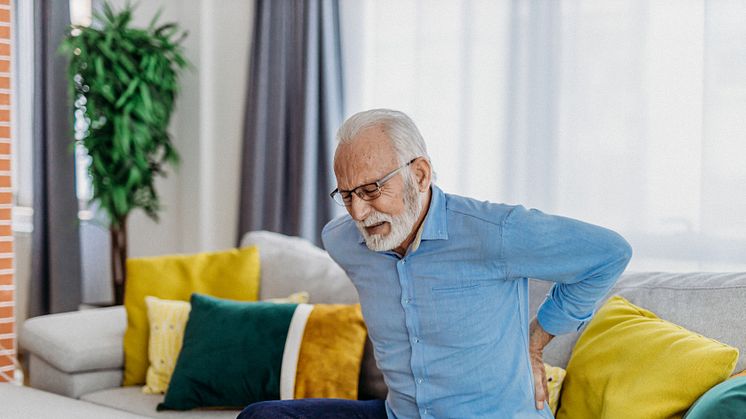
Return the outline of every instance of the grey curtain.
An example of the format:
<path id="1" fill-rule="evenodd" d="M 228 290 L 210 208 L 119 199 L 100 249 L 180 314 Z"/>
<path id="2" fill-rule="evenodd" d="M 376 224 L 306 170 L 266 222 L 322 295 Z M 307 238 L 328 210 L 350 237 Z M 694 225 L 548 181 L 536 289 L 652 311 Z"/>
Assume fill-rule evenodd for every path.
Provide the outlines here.
<path id="1" fill-rule="evenodd" d="M 334 184 L 331 159 L 334 147 L 334 136 L 342 118 L 343 108 L 339 5 L 336 0 L 258 0 L 256 4 L 243 144 L 238 241 L 245 232 L 262 229 L 306 238 L 319 245 L 321 228 L 336 213 L 334 202 L 327 196 Z"/>
<path id="2" fill-rule="evenodd" d="M 56 51 L 70 22 L 68 1 L 46 0 L 34 0 L 34 129 L 33 136 L 34 158 L 33 164 L 34 190 L 33 204 L 32 269 L 29 294 L 29 317 L 52 313 L 76 310 L 81 301 L 80 250 L 77 213 L 78 207 L 75 186 L 75 158 L 69 148 L 72 141 L 71 119 L 72 115 L 67 89 L 67 60 Z"/>

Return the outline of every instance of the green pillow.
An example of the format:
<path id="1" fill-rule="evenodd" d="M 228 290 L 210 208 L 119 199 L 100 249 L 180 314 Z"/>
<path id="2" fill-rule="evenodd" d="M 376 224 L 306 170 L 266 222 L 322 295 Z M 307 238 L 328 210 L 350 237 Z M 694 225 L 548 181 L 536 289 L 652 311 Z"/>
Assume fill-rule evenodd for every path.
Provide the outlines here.
<path id="1" fill-rule="evenodd" d="M 285 342 L 291 320 L 297 304 L 279 304 L 267 302 L 241 302 L 216 298 L 194 293 L 191 297 L 191 312 L 185 329 L 183 343 L 164 401 L 157 406 L 158 411 L 169 409 L 184 410 L 200 407 L 242 408 L 256 401 L 279 399 L 280 373 Z"/>
<path id="2" fill-rule="evenodd" d="M 743 418 L 746 413 L 746 377 L 737 377 L 725 381 L 713 387 L 697 400 L 684 417 L 684 419 L 734 419 Z"/>

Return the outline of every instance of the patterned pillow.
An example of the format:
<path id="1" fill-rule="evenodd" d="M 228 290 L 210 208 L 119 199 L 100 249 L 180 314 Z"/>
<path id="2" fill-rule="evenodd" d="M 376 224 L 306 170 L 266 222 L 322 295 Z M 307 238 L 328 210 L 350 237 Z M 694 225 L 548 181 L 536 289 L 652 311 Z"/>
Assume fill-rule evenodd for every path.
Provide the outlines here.
<path id="1" fill-rule="evenodd" d="M 150 394 L 163 394 L 167 390 L 182 344 L 185 326 L 187 322 L 191 308 L 190 303 L 184 301 L 166 300 L 146 295 L 145 300 L 150 330 L 148 352 L 150 364 L 146 376 L 146 383 L 142 388 L 143 393 Z"/>
<path id="2" fill-rule="evenodd" d="M 555 367 L 545 363 L 545 373 L 548 381 L 549 403 L 552 412 L 556 415 L 562 385 L 566 374 L 565 370 L 559 367 Z"/>

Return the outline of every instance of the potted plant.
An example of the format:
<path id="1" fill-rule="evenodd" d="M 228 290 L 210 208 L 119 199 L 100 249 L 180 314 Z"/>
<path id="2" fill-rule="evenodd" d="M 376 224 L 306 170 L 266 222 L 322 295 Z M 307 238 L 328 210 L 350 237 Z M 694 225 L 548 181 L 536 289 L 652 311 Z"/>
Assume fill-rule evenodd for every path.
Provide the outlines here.
<path id="1" fill-rule="evenodd" d="M 127 218 L 133 209 L 140 208 L 157 223 L 160 206 L 154 183 L 157 176 L 166 176 L 165 165 L 178 166 L 179 158 L 167 130 L 178 90 L 178 75 L 187 64 L 181 43 L 187 34 L 174 23 L 158 25 L 159 12 L 147 28 L 132 28 L 133 7 L 129 4 L 116 13 L 107 2 L 103 7 L 103 14 L 95 13 L 92 27 L 72 26 L 59 48 L 70 58 L 69 73 L 69 84 L 75 112 L 75 143 L 83 145 L 90 158 L 89 173 L 92 185 L 91 203 L 96 203 L 108 218 L 111 241 L 111 267 L 115 304 L 122 304 L 126 277 L 127 239 Z"/>

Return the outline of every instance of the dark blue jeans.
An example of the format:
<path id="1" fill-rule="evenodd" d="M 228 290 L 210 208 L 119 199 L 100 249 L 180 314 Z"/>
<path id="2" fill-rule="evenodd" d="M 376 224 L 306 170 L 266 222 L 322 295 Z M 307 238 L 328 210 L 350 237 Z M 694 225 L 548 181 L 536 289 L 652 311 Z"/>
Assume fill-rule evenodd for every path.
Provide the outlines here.
<path id="1" fill-rule="evenodd" d="M 246 407 L 236 419 L 341 419 L 386 419 L 387 417 L 383 400 L 367 400 L 325 399 L 320 398 L 316 399 L 277 400 L 254 403 Z"/>

